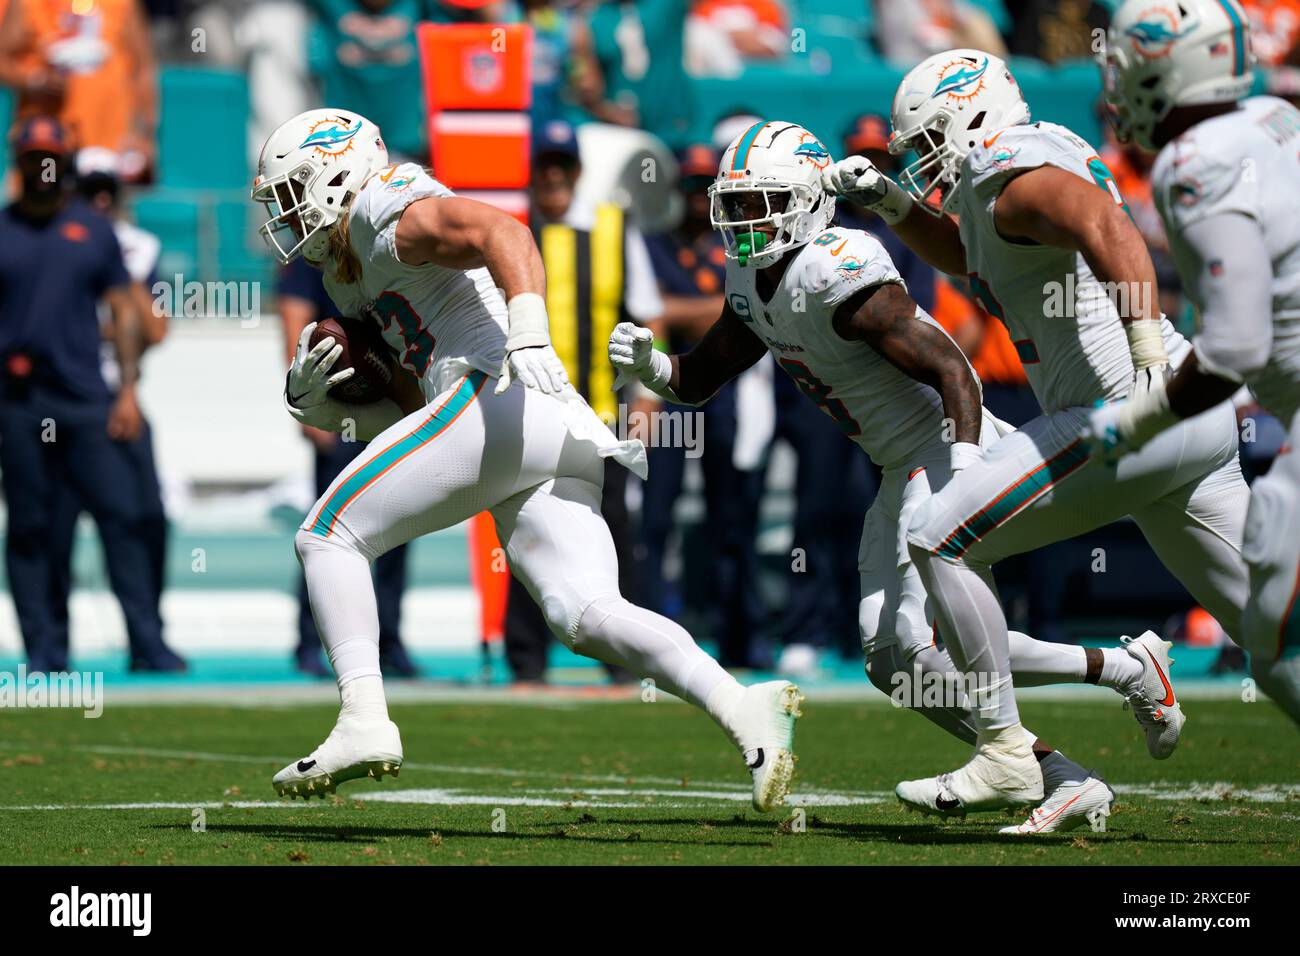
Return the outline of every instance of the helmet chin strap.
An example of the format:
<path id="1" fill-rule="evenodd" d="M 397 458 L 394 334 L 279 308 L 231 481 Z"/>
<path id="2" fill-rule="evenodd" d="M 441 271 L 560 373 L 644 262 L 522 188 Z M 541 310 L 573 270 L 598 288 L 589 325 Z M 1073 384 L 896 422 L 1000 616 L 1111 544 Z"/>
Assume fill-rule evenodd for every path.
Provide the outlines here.
<path id="1" fill-rule="evenodd" d="M 738 262 L 741 267 L 747 266 L 750 257 L 760 254 L 768 243 L 769 239 L 765 232 L 754 231 L 737 235 L 737 254 Z"/>

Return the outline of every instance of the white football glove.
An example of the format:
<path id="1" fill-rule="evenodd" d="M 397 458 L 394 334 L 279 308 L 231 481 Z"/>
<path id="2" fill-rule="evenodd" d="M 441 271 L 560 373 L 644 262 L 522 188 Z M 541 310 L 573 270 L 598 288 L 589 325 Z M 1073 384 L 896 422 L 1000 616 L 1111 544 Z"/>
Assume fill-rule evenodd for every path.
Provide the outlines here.
<path id="1" fill-rule="evenodd" d="M 874 211 L 889 224 L 896 224 L 908 215 L 914 203 L 912 196 L 880 170 L 868 159 L 862 156 L 850 156 L 827 167 L 822 173 L 823 188 L 832 195 L 843 196 L 851 201 Z"/>
<path id="2" fill-rule="evenodd" d="M 614 385 L 615 391 L 628 381 L 641 381 L 654 392 L 662 388 L 668 383 L 671 374 L 671 363 L 667 355 L 655 349 L 653 345 L 654 336 L 650 329 L 638 326 L 630 322 L 620 322 L 611 334 L 608 346 L 609 360 L 618 372 Z"/>
<path id="3" fill-rule="evenodd" d="M 1135 399 L 1141 396 L 1164 388 L 1169 378 L 1169 365 L 1154 365 L 1135 371 L 1130 394 L 1131 398 Z"/>
<path id="4" fill-rule="evenodd" d="M 332 400 L 328 394 L 331 388 L 346 381 L 355 374 L 355 369 L 346 369 L 333 374 L 329 374 L 344 349 L 341 343 L 336 343 L 333 337 L 326 337 L 314 346 L 310 346 L 310 338 L 317 325 L 314 321 L 304 328 L 299 338 L 295 356 L 286 378 L 285 401 L 290 408 L 304 411 Z"/>
<path id="5" fill-rule="evenodd" d="M 1181 420 L 1171 409 L 1166 389 L 1162 385 L 1125 401 L 1096 406 L 1090 414 L 1083 436 L 1092 456 L 1113 465 L 1125 455 L 1137 451 L 1158 434 Z"/>
<path id="6" fill-rule="evenodd" d="M 534 389 L 547 394 L 557 394 L 571 388 L 567 372 L 552 345 L 526 346 L 508 352 L 503 363 L 495 391 L 498 395 L 507 389 L 516 377 L 524 387 Z"/>
<path id="7" fill-rule="evenodd" d="M 521 293 L 512 297 L 507 304 L 508 314 L 508 332 L 505 346 L 506 352 L 495 389 L 495 394 L 501 394 L 509 388 L 516 377 L 524 387 L 554 395 L 572 388 L 566 370 L 550 343 L 548 318 L 544 299 L 537 293 Z"/>
<path id="8" fill-rule="evenodd" d="M 954 476 L 974 464 L 982 460 L 982 450 L 979 444 L 964 442 L 953 442 L 950 447 L 950 470 Z"/>

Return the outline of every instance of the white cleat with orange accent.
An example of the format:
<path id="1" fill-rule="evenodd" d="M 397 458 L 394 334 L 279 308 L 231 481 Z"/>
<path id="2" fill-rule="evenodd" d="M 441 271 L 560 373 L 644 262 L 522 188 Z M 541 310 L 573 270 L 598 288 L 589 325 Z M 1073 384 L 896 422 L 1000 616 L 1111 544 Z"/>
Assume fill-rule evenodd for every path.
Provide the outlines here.
<path id="1" fill-rule="evenodd" d="M 386 774 L 397 776 L 403 761 L 403 753 L 398 727 L 389 719 L 367 719 L 341 715 L 327 739 L 312 753 L 282 769 L 273 779 L 273 785 L 280 796 L 309 798 L 333 793 L 339 783 L 363 777 L 379 779 Z"/>
<path id="2" fill-rule="evenodd" d="M 1136 638 L 1121 638 L 1125 650 L 1142 665 L 1143 673 L 1136 683 L 1118 691 L 1125 697 L 1125 706 L 1131 708 L 1137 721 L 1143 727 L 1150 756 L 1156 759 L 1167 759 L 1177 746 L 1186 719 L 1176 698 L 1170 679 L 1170 667 L 1173 662 L 1168 655 L 1173 643 L 1162 640 L 1154 632 L 1148 631 Z"/>
<path id="3" fill-rule="evenodd" d="M 1090 772 L 1088 777 L 1081 781 L 1066 782 L 1056 787 L 1043 803 L 1032 811 L 1029 818 L 1019 825 L 1002 828 L 999 833 L 1026 835 L 1070 831 L 1087 823 L 1094 832 L 1104 832 L 1114 796 L 1108 785 L 1094 772 Z"/>

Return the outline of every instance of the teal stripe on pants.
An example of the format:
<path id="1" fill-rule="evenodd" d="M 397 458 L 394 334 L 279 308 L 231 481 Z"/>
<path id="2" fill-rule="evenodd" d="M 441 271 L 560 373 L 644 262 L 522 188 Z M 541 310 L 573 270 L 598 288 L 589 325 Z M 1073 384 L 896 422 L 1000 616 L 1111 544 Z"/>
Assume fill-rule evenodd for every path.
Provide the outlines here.
<path id="1" fill-rule="evenodd" d="M 412 452 L 436 438 L 474 399 L 486 378 L 485 372 L 476 370 L 463 379 L 451 396 L 417 429 L 380 452 L 359 468 L 337 487 L 324 504 L 310 530 L 313 535 L 328 536 L 337 517 L 361 491 Z"/>

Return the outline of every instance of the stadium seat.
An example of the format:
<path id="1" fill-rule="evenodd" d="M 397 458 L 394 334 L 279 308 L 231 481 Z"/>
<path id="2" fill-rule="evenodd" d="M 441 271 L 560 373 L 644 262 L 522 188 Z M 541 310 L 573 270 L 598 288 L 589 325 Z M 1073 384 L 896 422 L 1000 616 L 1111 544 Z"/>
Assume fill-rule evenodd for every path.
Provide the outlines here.
<path id="1" fill-rule="evenodd" d="M 159 135 L 159 183 L 166 187 L 204 189 L 247 188 L 249 177 L 247 139 L 249 96 L 246 76 L 233 71 L 168 67 L 161 71 L 161 113 Z"/>
<path id="2" fill-rule="evenodd" d="M 133 205 L 135 219 L 139 226 L 157 235 L 161 241 L 162 249 L 157 271 L 161 279 L 170 282 L 175 274 L 183 275 L 186 281 L 199 276 L 199 231 L 200 203 L 166 189 L 157 189 L 136 199 Z"/>

